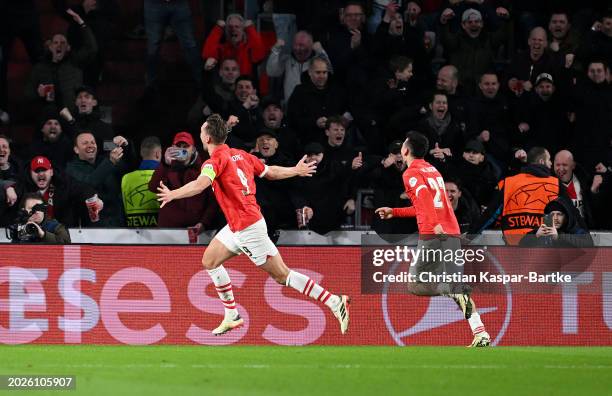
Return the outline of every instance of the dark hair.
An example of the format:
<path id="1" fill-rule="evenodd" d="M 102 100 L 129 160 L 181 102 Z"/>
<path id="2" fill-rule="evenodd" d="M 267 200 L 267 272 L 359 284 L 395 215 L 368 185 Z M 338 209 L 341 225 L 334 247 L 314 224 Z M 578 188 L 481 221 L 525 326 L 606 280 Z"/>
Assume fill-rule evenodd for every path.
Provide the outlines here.
<path id="1" fill-rule="evenodd" d="M 603 21 L 603 19 L 612 19 L 612 9 L 609 8 L 609 9 L 604 12 L 601 18 L 601 21 Z"/>
<path id="2" fill-rule="evenodd" d="M 79 131 L 74 135 L 73 144 L 76 148 L 77 145 L 78 137 L 83 134 L 91 134 L 94 138 L 95 139 L 95 136 L 92 131 L 86 130 L 83 130 Z"/>
<path id="3" fill-rule="evenodd" d="M 345 122 L 343 118 L 342 117 L 338 115 L 334 115 L 327 118 L 325 125 L 325 129 L 329 129 L 330 128 L 332 124 L 339 124 L 346 128 Z"/>
<path id="4" fill-rule="evenodd" d="M 435 99 L 435 97 L 440 95 L 441 96 L 445 96 L 447 99 L 448 102 L 448 95 L 446 92 L 442 91 L 436 91 L 434 92 L 433 92 L 430 98 L 430 102 L 428 103 L 433 103 Z"/>
<path id="5" fill-rule="evenodd" d="M 364 4 L 364 2 L 357 0 L 350 0 L 346 2 L 343 8 L 345 9 L 350 6 L 357 6 L 361 7 L 362 11 L 363 12 L 365 13 L 366 12 L 366 8 Z"/>
<path id="6" fill-rule="evenodd" d="M 544 160 L 548 152 L 546 148 L 538 146 L 534 146 L 536 147 L 531 148 L 527 154 L 527 163 L 530 164 L 537 164 L 540 160 Z"/>
<path id="7" fill-rule="evenodd" d="M 389 61 L 389 69 L 394 72 L 398 71 L 402 71 L 406 69 L 409 65 L 413 64 L 413 60 L 407 57 L 403 56 L 393 56 Z"/>
<path id="8" fill-rule="evenodd" d="M 456 185 L 458 190 L 462 190 L 463 183 L 461 181 L 458 177 L 454 177 L 450 176 L 452 177 L 447 177 L 444 179 L 445 183 L 452 183 Z"/>
<path id="9" fill-rule="evenodd" d="M 593 58 L 588 61 L 587 68 L 587 70 L 589 66 L 594 63 L 601 63 L 603 66 L 605 71 L 609 69 L 609 66 L 608 61 L 602 58 Z"/>
<path id="10" fill-rule="evenodd" d="M 223 144 L 227 138 L 229 131 L 225 121 L 221 115 L 215 113 L 210 115 L 206 120 L 206 132 L 211 138 L 213 144 Z"/>
<path id="11" fill-rule="evenodd" d="M 240 75 L 236 80 L 235 82 L 236 86 L 241 81 L 249 81 L 254 88 L 255 86 L 255 84 L 253 78 L 247 75 Z"/>
<path id="12" fill-rule="evenodd" d="M 45 201 L 43 197 L 40 193 L 41 192 L 35 191 L 37 192 L 28 192 L 23 195 L 19 206 L 21 209 L 25 208 L 25 203 L 26 205 L 27 200 L 33 199 L 42 201 L 44 203 Z"/>
<path id="13" fill-rule="evenodd" d="M 571 23 L 571 17 L 570 13 L 566 10 L 562 9 L 555 9 L 557 10 L 553 10 L 550 14 L 549 21 L 550 24 L 550 19 L 551 21 L 553 15 L 565 15 L 566 19 L 567 19 L 568 23 Z"/>
<path id="14" fill-rule="evenodd" d="M 479 82 L 481 82 L 483 77 L 486 75 L 495 75 L 499 83 L 499 77 L 497 72 L 493 70 L 488 70 L 486 71 L 480 75 Z"/>
<path id="15" fill-rule="evenodd" d="M 157 148 L 161 148 L 161 144 L 160 139 L 156 136 L 146 136 L 142 141 L 140 145 L 140 153 L 142 157 L 149 156 L 151 155 L 153 151 Z"/>
<path id="16" fill-rule="evenodd" d="M 12 143 L 12 140 L 6 135 L 2 134 L 0 134 L 0 139 L 4 139 L 9 143 L 9 147 Z"/>
<path id="17" fill-rule="evenodd" d="M 413 157 L 418 159 L 422 159 L 427 154 L 429 146 L 429 142 L 426 136 L 416 131 L 409 131 L 406 135 L 406 139 L 403 144 L 410 152 Z"/>

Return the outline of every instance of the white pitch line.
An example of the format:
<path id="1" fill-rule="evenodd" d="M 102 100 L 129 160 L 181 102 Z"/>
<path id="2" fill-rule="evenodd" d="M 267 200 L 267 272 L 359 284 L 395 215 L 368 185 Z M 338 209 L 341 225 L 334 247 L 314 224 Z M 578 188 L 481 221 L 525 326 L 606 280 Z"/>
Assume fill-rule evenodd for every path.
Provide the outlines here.
<path id="1" fill-rule="evenodd" d="M 33 367 L 56 368 L 87 368 L 98 369 L 102 368 L 111 369 L 145 369 L 149 368 L 170 369 L 180 369 L 184 368 L 201 369 L 281 369 L 285 368 L 294 369 L 380 369 L 388 370 L 401 369 L 449 369 L 453 370 L 490 369 L 496 370 L 519 369 L 527 369 L 531 370 L 536 369 L 587 369 L 612 370 L 612 365 L 545 365 L 541 366 L 535 365 L 512 366 L 508 365 L 480 365 L 476 364 L 468 365 L 450 365 L 439 364 L 435 365 L 427 364 L 402 364 L 396 365 L 388 364 L 384 365 L 366 364 L 277 364 L 273 365 L 267 364 L 191 364 L 191 365 L 167 363 L 157 364 L 125 364 L 121 365 L 101 364 L 85 364 L 34 364 Z"/>

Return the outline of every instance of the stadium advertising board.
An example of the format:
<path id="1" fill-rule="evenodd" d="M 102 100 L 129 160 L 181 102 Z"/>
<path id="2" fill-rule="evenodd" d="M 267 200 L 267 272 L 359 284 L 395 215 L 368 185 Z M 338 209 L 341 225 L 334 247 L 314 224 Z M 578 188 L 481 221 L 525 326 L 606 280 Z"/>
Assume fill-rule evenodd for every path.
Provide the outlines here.
<path id="1" fill-rule="evenodd" d="M 200 266 L 202 247 L 144 246 L 31 246 L 3 245 L 0 263 L 0 344 L 166 344 L 221 345 L 235 344 L 320 345 L 467 345 L 472 337 L 460 312 L 451 300 L 443 297 L 418 297 L 384 291 L 363 293 L 362 249 L 358 247 L 284 247 L 279 249 L 288 264 L 330 289 L 352 296 L 350 332 L 341 337 L 336 320 L 326 307 L 276 283 L 243 256 L 233 259 L 226 267 L 230 273 L 239 310 L 245 321 L 245 326 L 221 337 L 213 337 L 210 332 L 222 318 L 223 308 L 207 273 Z M 495 345 L 612 345 L 612 271 L 606 263 L 612 248 L 595 249 L 589 265 L 574 283 L 549 285 L 547 292 L 520 292 L 513 283 L 502 284 L 497 290 L 475 291 L 474 299 Z M 510 265 L 522 256 L 537 257 L 537 251 L 500 248 L 489 248 L 487 256 L 498 266 Z"/>

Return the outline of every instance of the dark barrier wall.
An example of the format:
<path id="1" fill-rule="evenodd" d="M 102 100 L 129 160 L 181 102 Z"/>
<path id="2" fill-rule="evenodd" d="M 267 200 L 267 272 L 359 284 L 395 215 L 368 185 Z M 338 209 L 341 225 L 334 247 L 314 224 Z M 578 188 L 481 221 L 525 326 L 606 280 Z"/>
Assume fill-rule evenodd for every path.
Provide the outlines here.
<path id="1" fill-rule="evenodd" d="M 279 286 L 242 256 L 227 263 L 239 309 L 245 320 L 244 327 L 221 337 L 213 337 L 209 332 L 221 321 L 223 309 L 208 275 L 200 265 L 203 247 L 138 246 L 29 246 L 3 245 L 0 257 L 0 344 L 183 344 L 378 345 L 467 345 L 472 337 L 467 323 L 451 300 L 441 297 L 416 297 L 400 293 L 378 294 L 361 294 L 361 249 L 357 247 L 285 247 L 280 250 L 289 266 L 299 270 L 333 291 L 351 295 L 351 326 L 348 334 L 341 337 L 336 319 L 326 307 L 306 298 L 294 290 Z M 474 296 L 485 325 L 497 345 L 612 345 L 612 271 L 608 262 L 612 249 L 596 249 L 590 264 L 578 281 L 566 286 L 557 285 L 543 293 L 514 293 L 511 285 L 502 285 L 504 292 L 477 292 Z M 489 252 L 501 266 L 521 259 L 521 255 L 534 257 L 528 251 L 504 248 L 490 248 Z"/>

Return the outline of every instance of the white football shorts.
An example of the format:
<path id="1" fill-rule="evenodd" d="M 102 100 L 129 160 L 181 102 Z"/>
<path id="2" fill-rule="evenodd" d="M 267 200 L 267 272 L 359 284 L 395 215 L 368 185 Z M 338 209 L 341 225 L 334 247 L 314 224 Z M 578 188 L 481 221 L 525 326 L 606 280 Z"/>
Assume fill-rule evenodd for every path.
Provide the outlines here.
<path id="1" fill-rule="evenodd" d="M 265 264 L 269 256 L 274 256 L 278 254 L 278 249 L 270 239 L 267 233 L 267 226 L 263 218 L 244 229 L 235 233 L 230 230 L 228 225 L 222 228 L 215 236 L 227 249 L 234 253 L 238 254 L 245 253 L 254 264 L 258 266 Z"/>

